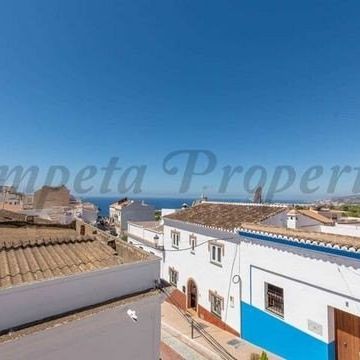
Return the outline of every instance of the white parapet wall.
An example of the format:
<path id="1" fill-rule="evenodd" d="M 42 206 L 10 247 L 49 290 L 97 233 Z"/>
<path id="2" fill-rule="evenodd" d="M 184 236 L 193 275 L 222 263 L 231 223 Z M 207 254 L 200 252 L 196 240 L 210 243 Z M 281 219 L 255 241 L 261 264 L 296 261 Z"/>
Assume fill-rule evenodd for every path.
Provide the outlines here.
<path id="1" fill-rule="evenodd" d="M 116 267 L 48 280 L 30 283 L 1 290 L 0 295 L 0 307 L 1 311 L 0 324 L 0 331 L 9 329 L 46 318 L 103 302 L 112 299 L 128 296 L 154 288 L 156 282 L 160 276 L 160 259 L 154 257 L 149 260 L 123 264 Z"/>
<path id="2" fill-rule="evenodd" d="M 360 225 L 358 224 L 340 224 L 336 223 L 335 226 L 328 226 L 322 225 L 321 228 L 321 232 L 328 233 L 343 235 L 350 236 L 355 236 L 360 237 Z"/>

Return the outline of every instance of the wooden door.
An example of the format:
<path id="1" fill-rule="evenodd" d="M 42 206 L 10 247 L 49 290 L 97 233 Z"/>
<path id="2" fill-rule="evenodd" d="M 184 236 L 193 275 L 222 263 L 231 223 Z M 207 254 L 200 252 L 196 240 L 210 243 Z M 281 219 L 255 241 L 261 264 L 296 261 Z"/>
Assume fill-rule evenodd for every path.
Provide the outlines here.
<path id="1" fill-rule="evenodd" d="M 339 310 L 335 309 L 335 324 L 336 346 L 337 360 L 360 360 L 360 318 L 349 313 Z"/>
<path id="2" fill-rule="evenodd" d="M 189 280 L 188 285 L 188 308 L 197 309 L 197 287 L 193 280 Z"/>

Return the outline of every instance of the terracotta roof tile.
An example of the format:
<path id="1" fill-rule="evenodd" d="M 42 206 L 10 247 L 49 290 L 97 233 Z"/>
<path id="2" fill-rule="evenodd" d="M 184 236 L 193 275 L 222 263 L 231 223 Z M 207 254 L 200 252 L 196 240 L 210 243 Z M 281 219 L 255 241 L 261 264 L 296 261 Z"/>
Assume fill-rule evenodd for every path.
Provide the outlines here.
<path id="1" fill-rule="evenodd" d="M 138 226 L 147 230 L 156 231 L 154 232 L 162 233 L 163 231 L 163 224 L 159 221 L 128 221 L 128 223 L 133 225 Z"/>
<path id="2" fill-rule="evenodd" d="M 333 225 L 334 223 L 332 220 L 316 212 L 311 210 L 304 209 L 302 210 L 297 210 L 297 212 L 303 215 L 313 219 L 323 224 L 329 225 Z"/>
<path id="3" fill-rule="evenodd" d="M 243 222 L 251 222 L 255 223 L 260 222 L 287 209 L 287 206 L 277 206 L 258 204 L 246 204 L 206 202 L 194 206 L 168 215 L 163 218 L 170 219 L 212 227 L 221 229 L 232 230 L 237 227 L 240 227 Z"/>
<path id="4" fill-rule="evenodd" d="M 39 224 L 49 224 L 52 222 L 51 221 L 37 217 L 38 216 L 31 216 L 17 212 L 11 211 L 4 209 L 0 209 L 0 223 L 22 222 L 27 222 L 29 218 L 33 217 L 34 223 Z"/>
<path id="5" fill-rule="evenodd" d="M 322 232 L 316 232 L 308 231 L 300 229 L 290 229 L 267 225 L 247 223 L 244 223 L 241 228 L 244 230 L 249 230 L 261 232 L 275 235 L 279 235 L 288 237 L 294 239 L 300 239 L 314 241 L 319 243 L 323 243 L 332 245 L 343 246 L 360 250 L 360 237 L 347 236 L 343 235 L 326 233 Z"/>
<path id="6" fill-rule="evenodd" d="M 4 288 L 19 284 L 68 275 L 120 265 L 121 263 L 120 258 L 116 256 L 111 248 L 94 237 L 85 236 L 81 237 L 60 237 L 24 240 L 18 239 L 13 239 L 7 240 L 2 234 L 0 228 L 0 288 Z"/>

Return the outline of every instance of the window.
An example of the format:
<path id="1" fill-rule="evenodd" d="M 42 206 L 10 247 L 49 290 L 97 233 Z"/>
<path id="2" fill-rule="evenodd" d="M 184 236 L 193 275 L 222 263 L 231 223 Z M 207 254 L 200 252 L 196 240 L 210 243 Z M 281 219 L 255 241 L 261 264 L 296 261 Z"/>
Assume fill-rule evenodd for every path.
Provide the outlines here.
<path id="1" fill-rule="evenodd" d="M 269 311 L 279 316 L 283 317 L 284 315 L 284 296 L 283 289 L 279 287 L 275 286 L 271 284 L 265 283 L 265 308 Z"/>
<path id="2" fill-rule="evenodd" d="M 223 246 L 221 245 L 210 244 L 210 261 L 215 264 L 220 265 L 221 265 L 222 261 L 223 250 Z"/>
<path id="3" fill-rule="evenodd" d="M 172 231 L 171 234 L 172 243 L 172 247 L 177 248 L 179 248 L 180 237 L 180 233 L 175 231 Z"/>
<path id="4" fill-rule="evenodd" d="M 178 272 L 173 268 L 169 268 L 169 280 L 170 284 L 175 285 L 173 286 L 177 286 L 178 278 Z"/>
<path id="5" fill-rule="evenodd" d="M 223 307 L 223 302 L 224 304 L 223 298 L 219 296 L 216 292 L 209 291 L 209 294 L 211 306 L 211 312 L 217 316 L 221 318 L 221 315 Z"/>
<path id="6" fill-rule="evenodd" d="M 189 240 L 189 241 L 191 248 L 191 253 L 194 254 L 195 254 L 196 242 L 196 237 L 194 235 L 190 235 Z"/>

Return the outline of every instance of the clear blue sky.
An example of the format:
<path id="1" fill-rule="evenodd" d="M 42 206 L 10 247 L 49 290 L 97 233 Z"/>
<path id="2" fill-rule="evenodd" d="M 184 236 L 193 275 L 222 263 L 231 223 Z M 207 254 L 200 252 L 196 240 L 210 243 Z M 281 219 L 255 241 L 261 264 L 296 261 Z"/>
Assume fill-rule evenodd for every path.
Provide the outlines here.
<path id="1" fill-rule="evenodd" d="M 360 102 L 360 3 L 356 1 L 175 1 L 171 0 L 147 1 L 26 0 L 20 1 L 3 1 L 0 6 L 0 116 L 1 134 L 0 149 L 2 165 L 38 165 L 44 172 L 50 165 L 63 164 L 74 172 L 86 165 L 105 166 L 112 156 L 118 156 L 123 167 L 144 164 L 148 167 L 143 186 L 144 194 L 173 194 L 179 187 L 180 177 L 164 174 L 161 162 L 169 152 L 182 149 L 207 149 L 216 154 L 218 161 L 216 168 L 210 175 L 195 178 L 189 193 L 197 194 L 206 185 L 210 192 L 217 192 L 224 165 L 248 167 L 259 163 L 271 171 L 277 165 L 287 164 L 295 167 L 299 173 L 309 166 L 319 164 L 328 169 L 335 164 L 359 166 Z M 228 191 L 243 197 L 242 180 L 240 175 Z M 346 180 L 340 185 L 339 193 L 350 193 L 352 182 Z M 297 196 L 295 187 L 285 196 Z M 99 184 L 101 177 L 95 177 L 94 184 Z"/>

